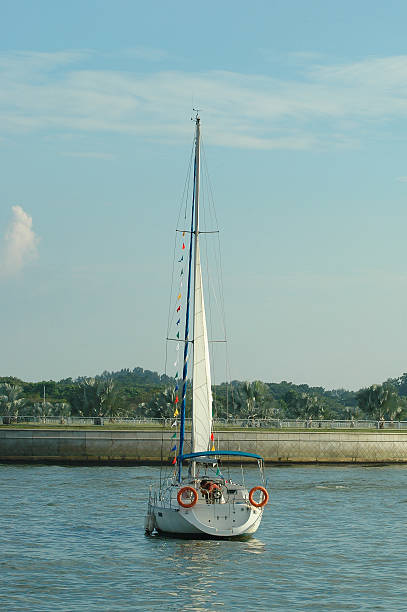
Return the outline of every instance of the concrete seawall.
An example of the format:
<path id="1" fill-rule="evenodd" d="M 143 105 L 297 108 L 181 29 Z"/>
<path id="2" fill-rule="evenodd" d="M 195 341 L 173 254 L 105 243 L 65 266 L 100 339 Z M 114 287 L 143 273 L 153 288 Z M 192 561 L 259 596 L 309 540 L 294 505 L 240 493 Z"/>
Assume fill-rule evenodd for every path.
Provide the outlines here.
<path id="1" fill-rule="evenodd" d="M 170 431 L 146 430 L 71 430 L 59 428 L 55 429 L 19 429 L 5 428 L 0 430 L 0 461 L 23 462 L 80 463 L 159 463 L 162 455 L 164 462 L 167 458 L 172 443 Z M 398 463 L 407 462 L 407 433 L 391 432 L 299 432 L 275 431 L 263 432 L 250 430 L 246 431 L 218 431 L 215 436 L 215 447 L 221 450 L 238 450 L 257 453 L 263 456 L 268 463 Z M 190 451 L 187 445 L 185 452 Z"/>

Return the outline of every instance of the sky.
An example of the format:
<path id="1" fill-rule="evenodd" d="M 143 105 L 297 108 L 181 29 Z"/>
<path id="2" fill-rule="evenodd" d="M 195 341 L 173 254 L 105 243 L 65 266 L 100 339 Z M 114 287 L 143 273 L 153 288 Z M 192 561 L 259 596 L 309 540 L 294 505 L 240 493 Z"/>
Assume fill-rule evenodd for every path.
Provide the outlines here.
<path id="1" fill-rule="evenodd" d="M 223 282 L 231 379 L 289 381 L 332 388 L 359 389 L 406 372 L 407 250 L 407 50 L 405 40 L 406 2 L 297 0 L 207 2 L 203 3 L 125 0 L 107 1 L 2 0 L 0 27 L 0 375 L 30 380 L 58 379 L 137 367 L 163 372 L 175 227 L 193 139 L 192 108 L 199 107 L 207 161 L 221 235 Z"/>

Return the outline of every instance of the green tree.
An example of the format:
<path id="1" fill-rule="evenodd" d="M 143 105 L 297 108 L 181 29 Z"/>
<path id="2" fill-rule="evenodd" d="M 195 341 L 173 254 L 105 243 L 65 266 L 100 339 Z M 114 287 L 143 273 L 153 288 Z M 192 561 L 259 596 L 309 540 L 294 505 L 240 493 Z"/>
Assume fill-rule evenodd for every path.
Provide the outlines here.
<path id="1" fill-rule="evenodd" d="M 176 394 L 174 387 L 170 387 L 156 395 L 144 406 L 144 412 L 145 416 L 153 418 L 172 418 L 174 411 Z"/>
<path id="2" fill-rule="evenodd" d="M 33 410 L 32 411 L 34 415 L 40 417 L 41 419 L 45 419 L 46 417 L 50 417 L 54 416 L 54 406 L 51 402 L 45 401 L 41 401 L 43 402 L 35 402 L 33 406 Z"/>
<path id="3" fill-rule="evenodd" d="M 104 417 L 113 418 L 119 415 L 121 410 L 120 399 L 120 393 L 112 378 L 107 377 L 97 379 L 93 378 L 82 378 L 79 384 L 80 388 L 80 394 L 75 397 L 75 402 L 76 408 L 79 414 L 86 417 Z"/>
<path id="4" fill-rule="evenodd" d="M 286 406 L 285 410 L 287 418 L 317 419 L 324 419 L 327 411 L 327 403 L 324 397 L 319 395 L 306 392 L 299 392 L 293 389 L 289 389 L 284 395 L 283 400 Z"/>
<path id="5" fill-rule="evenodd" d="M 118 417 L 121 411 L 120 398 L 119 391 L 112 378 L 108 378 L 97 382 L 97 387 L 96 391 L 99 407 L 99 415 L 111 419 Z"/>
<path id="6" fill-rule="evenodd" d="M 15 418 L 18 417 L 22 408 L 26 406 L 27 400 L 23 396 L 23 389 L 21 385 L 15 384 L 5 383 L 0 386 L 0 408 L 3 415 Z"/>
<path id="7" fill-rule="evenodd" d="M 377 420 L 382 419 L 387 419 L 392 420 L 398 413 L 399 404 L 401 404 L 396 388 L 390 383 L 386 382 L 381 385 L 373 385 L 367 388 L 361 389 L 357 394 L 358 404 L 359 408 L 365 412 L 369 416 Z"/>

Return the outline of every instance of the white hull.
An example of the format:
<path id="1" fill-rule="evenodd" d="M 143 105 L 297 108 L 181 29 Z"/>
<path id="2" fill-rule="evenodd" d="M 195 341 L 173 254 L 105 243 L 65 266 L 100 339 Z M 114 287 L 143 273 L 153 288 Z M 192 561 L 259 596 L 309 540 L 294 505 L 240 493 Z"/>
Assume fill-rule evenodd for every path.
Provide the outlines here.
<path id="1" fill-rule="evenodd" d="M 260 524 L 264 508 L 257 508 L 252 505 L 247 498 L 247 492 L 242 488 L 234 489 L 230 499 L 226 501 L 224 497 L 215 503 L 209 503 L 200 493 L 197 502 L 192 508 L 185 508 L 179 505 L 175 497 L 179 487 L 173 487 L 171 496 L 161 499 L 157 496 L 150 500 L 145 525 L 146 531 L 151 532 L 155 529 L 161 533 L 191 536 L 203 535 L 220 538 L 240 537 L 246 535 L 250 535 L 256 532 Z"/>
<path id="2" fill-rule="evenodd" d="M 262 514 L 261 510 L 242 508 L 233 509 L 230 504 L 212 505 L 205 507 L 196 506 L 191 509 L 178 509 L 158 507 L 152 508 L 156 528 L 158 532 L 171 534 L 200 535 L 204 535 L 221 538 L 226 537 L 239 537 L 255 533 L 260 525 Z"/>

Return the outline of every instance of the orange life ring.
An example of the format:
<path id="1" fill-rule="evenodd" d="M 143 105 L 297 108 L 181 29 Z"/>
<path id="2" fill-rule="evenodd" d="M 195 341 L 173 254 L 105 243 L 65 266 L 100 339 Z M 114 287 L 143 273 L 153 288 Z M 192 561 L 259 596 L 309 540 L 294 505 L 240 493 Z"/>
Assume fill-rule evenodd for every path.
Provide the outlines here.
<path id="1" fill-rule="evenodd" d="M 251 489 L 249 493 L 249 500 L 252 505 L 258 508 L 264 507 L 268 502 L 269 500 L 269 495 L 267 491 L 264 487 L 260 486 L 256 486 Z M 257 503 L 253 498 L 253 494 L 258 490 L 262 492 L 263 494 L 263 498 L 261 502 Z"/>
<path id="2" fill-rule="evenodd" d="M 184 508 L 192 508 L 196 503 L 198 498 L 198 494 L 195 488 L 194 488 L 190 486 L 186 486 L 181 488 L 178 492 L 177 496 L 177 500 L 179 505 Z M 190 503 L 186 503 L 182 501 L 182 496 L 187 492 L 193 493 L 192 494 L 192 499 Z"/>

